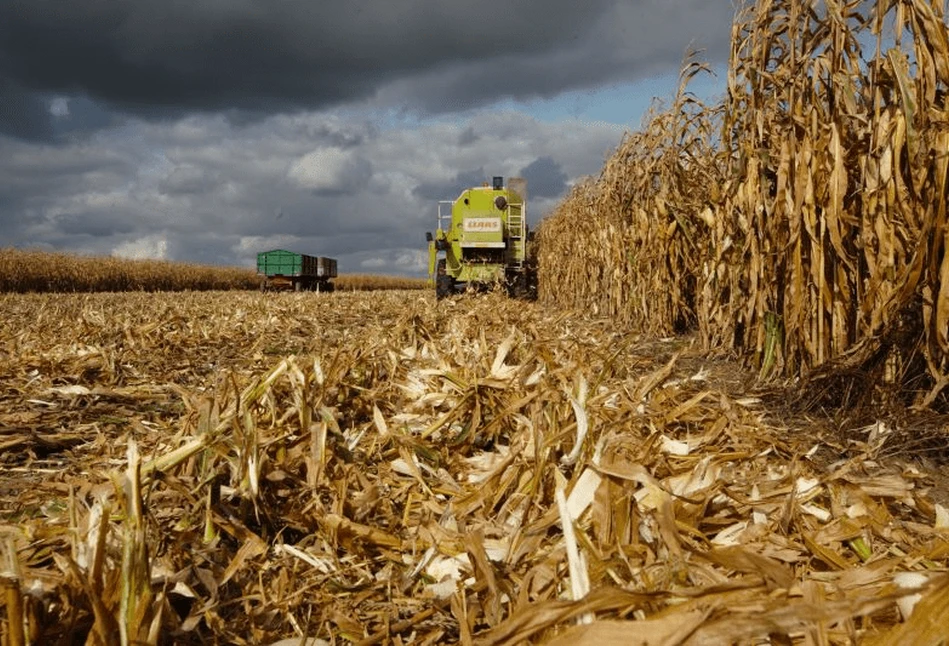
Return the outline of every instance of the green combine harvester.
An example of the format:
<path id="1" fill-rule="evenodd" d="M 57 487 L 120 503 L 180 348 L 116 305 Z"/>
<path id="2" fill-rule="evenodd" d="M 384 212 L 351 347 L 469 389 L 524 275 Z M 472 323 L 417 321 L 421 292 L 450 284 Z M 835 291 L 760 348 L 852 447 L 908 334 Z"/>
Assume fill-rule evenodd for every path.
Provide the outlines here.
<path id="1" fill-rule="evenodd" d="M 503 177 L 495 176 L 491 185 L 465 189 L 455 201 L 439 201 L 438 206 L 437 227 L 434 236 L 430 231 L 426 234 L 429 250 L 429 279 L 433 282 L 438 300 L 465 289 L 489 289 L 499 285 L 505 287 L 512 296 L 530 298 L 536 297 L 536 273 L 530 248 L 532 237 L 528 231 L 526 208 L 526 180 L 519 178 L 509 178 L 509 185 L 505 186 Z"/>

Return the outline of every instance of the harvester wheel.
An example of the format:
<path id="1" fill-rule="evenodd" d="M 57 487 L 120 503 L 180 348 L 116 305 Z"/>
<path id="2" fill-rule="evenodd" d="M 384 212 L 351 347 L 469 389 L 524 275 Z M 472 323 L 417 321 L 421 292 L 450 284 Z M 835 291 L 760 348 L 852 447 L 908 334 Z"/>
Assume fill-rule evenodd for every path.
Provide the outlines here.
<path id="1" fill-rule="evenodd" d="M 528 271 L 525 276 L 526 292 L 526 297 L 530 300 L 536 300 L 538 296 L 538 286 L 537 273 L 535 269 L 531 268 Z"/>
<path id="2" fill-rule="evenodd" d="M 451 276 L 447 275 L 446 263 L 446 259 L 439 259 L 436 268 L 435 286 L 436 290 L 436 298 L 440 300 L 452 294 L 454 290 L 454 282 Z"/>
<path id="3" fill-rule="evenodd" d="M 526 291 L 526 285 L 524 275 L 521 273 L 509 273 L 506 280 L 506 284 L 508 296 L 514 298 L 523 298 Z"/>
<path id="4" fill-rule="evenodd" d="M 454 287 L 452 278 L 448 276 L 441 276 L 436 278 L 436 298 L 440 300 L 449 296 L 454 292 Z"/>

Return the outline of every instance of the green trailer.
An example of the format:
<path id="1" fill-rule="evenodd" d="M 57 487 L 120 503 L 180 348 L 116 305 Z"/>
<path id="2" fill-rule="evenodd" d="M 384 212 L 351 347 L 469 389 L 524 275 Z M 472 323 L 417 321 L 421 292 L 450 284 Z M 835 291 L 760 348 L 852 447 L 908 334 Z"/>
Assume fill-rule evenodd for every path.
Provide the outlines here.
<path id="1" fill-rule="evenodd" d="M 330 258 L 312 256 L 279 249 L 257 253 L 257 272 L 260 279 L 261 291 L 276 290 L 290 290 L 299 291 L 304 290 L 333 291 L 332 278 L 337 277 L 337 260 Z"/>

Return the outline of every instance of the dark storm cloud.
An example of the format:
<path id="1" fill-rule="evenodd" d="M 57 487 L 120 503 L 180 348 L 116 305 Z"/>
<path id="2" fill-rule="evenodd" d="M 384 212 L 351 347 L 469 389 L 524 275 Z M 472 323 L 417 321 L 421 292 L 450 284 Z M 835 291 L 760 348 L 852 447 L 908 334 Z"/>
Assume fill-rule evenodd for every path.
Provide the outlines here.
<path id="1" fill-rule="evenodd" d="M 378 101 L 383 104 L 414 105 L 418 109 L 434 112 L 453 112 L 490 104 L 502 98 L 520 100 L 549 99 L 569 90 L 587 89 L 619 82 L 628 82 L 676 71 L 688 49 L 703 50 L 706 60 L 720 62 L 726 59 L 733 11 L 731 3 L 720 0 L 618 0 L 608 6 L 598 6 L 596 18 L 578 34 L 547 50 L 506 52 L 479 58 L 445 61 L 394 81 L 379 89 Z"/>
<path id="2" fill-rule="evenodd" d="M 131 0 L 127 2 L 39 1 L 27 3 L 5 3 L 0 9 L 0 40 L 7 73 L 38 90 L 67 91 L 81 89 L 116 104 L 184 106 L 217 109 L 238 105 L 267 109 L 274 102 L 313 107 L 366 95 L 383 78 L 425 68 L 444 61 L 474 59 L 521 51 L 542 52 L 583 34 L 607 3 L 603 0 L 580 4 L 565 0 L 486 0 L 465 5 L 434 0 L 409 3 L 360 0 L 343 3 L 328 3 L 305 0 L 277 0 L 268 2 L 200 0 L 184 3 Z"/>
<path id="3" fill-rule="evenodd" d="M 250 264 L 252 257 L 242 258 L 235 257 L 234 247 L 238 240 L 230 236 L 222 236 L 211 233 L 189 236 L 176 236 L 169 239 L 168 252 L 169 256 L 175 258 L 187 258 L 196 263 L 214 265 L 229 265 Z"/>
<path id="4" fill-rule="evenodd" d="M 29 92 L 20 85 L 14 82 L 5 74 L 3 66 L 0 64 L 0 135 L 11 135 L 34 139 L 46 139 L 52 134 L 52 128 L 46 105 L 39 94 Z"/>
<path id="5" fill-rule="evenodd" d="M 449 200 L 454 200 L 464 189 L 479 186 L 484 182 L 490 180 L 482 167 L 475 170 L 459 171 L 452 180 L 439 182 L 424 182 L 417 185 L 413 191 L 413 195 L 419 198 L 430 201 Z"/>
<path id="6" fill-rule="evenodd" d="M 60 232 L 67 235 L 84 235 L 94 237 L 108 237 L 130 233 L 136 230 L 137 223 L 126 214 L 118 212 L 99 211 L 85 213 L 70 213 L 61 215 L 56 218 L 57 227 Z"/>
<path id="7" fill-rule="evenodd" d="M 464 147 L 475 143 L 481 138 L 474 130 L 474 128 L 470 126 L 464 130 L 459 137 L 458 141 L 458 145 Z"/>
<path id="8" fill-rule="evenodd" d="M 159 192 L 168 195 L 177 195 L 200 194 L 213 190 L 221 181 L 220 177 L 204 168 L 199 166 L 188 164 L 183 164 L 174 168 L 166 177 L 162 178 L 158 184 Z"/>
<path id="9" fill-rule="evenodd" d="M 657 60 L 676 66 L 685 42 L 697 38 L 712 47 L 726 41 L 732 6 L 723 0 L 484 0 L 477 2 L 351 0 L 337 3 L 308 0 L 155 2 L 151 0 L 103 2 L 84 0 L 38 0 L 0 4 L 0 130 L 22 136 L 43 137 L 53 131 L 41 95 L 85 96 L 94 103 L 146 116 L 176 115 L 193 110 L 229 112 L 237 120 L 246 115 L 319 108 L 375 97 L 396 106 L 423 112 L 462 109 L 488 104 L 505 97 L 522 98 L 554 95 L 562 91 L 653 72 Z"/>
<path id="10" fill-rule="evenodd" d="M 559 164 L 550 156 L 540 157 L 520 171 L 520 175 L 528 181 L 528 195 L 534 198 L 555 198 L 561 196 L 566 191 L 568 177 Z"/>
<path id="11" fill-rule="evenodd" d="M 60 115 L 51 114 L 50 124 L 51 136 L 61 139 L 69 136 L 86 134 L 110 126 L 119 125 L 121 118 L 85 96 L 73 97 L 65 103 L 66 114 Z M 51 99 L 48 104 L 52 103 Z"/>
<path id="12" fill-rule="evenodd" d="M 83 196 L 103 185 L 128 182 L 129 175 L 134 173 L 134 163 L 114 151 L 94 148 L 79 148 L 66 152 L 53 146 L 33 145 L 23 141 L 0 136 L 0 245 L 9 244 L 36 246 L 48 241 L 48 236 L 53 235 L 58 224 L 55 214 L 64 214 L 65 222 L 74 229 L 81 228 L 76 218 L 87 210 L 83 203 Z"/>
<path id="13" fill-rule="evenodd" d="M 231 222 L 227 228 L 227 232 L 247 236 L 265 237 L 276 233 L 297 238 L 329 237 L 336 238 L 351 236 L 355 244 L 367 245 L 370 239 L 378 238 L 384 246 L 410 241 L 424 234 L 423 225 L 427 220 L 420 219 L 416 227 L 412 227 L 413 221 L 402 215 L 407 209 L 406 205 L 395 203 L 389 209 L 366 214 L 363 201 L 355 202 L 351 199 L 331 199 L 304 196 L 283 209 L 279 221 L 274 217 L 252 217 L 239 222 Z M 399 217 L 392 217 L 393 212 L 399 213 Z"/>
<path id="14" fill-rule="evenodd" d="M 118 255 L 252 266 L 257 251 L 281 247 L 338 258 L 347 271 L 424 272 L 425 231 L 434 229 L 437 200 L 454 198 L 462 189 L 489 181 L 492 175 L 512 175 L 527 167 L 539 168 L 538 178 L 557 178 L 558 165 L 538 163 L 542 158 L 556 159 L 571 178 L 590 172 L 602 161 L 602 151 L 620 139 L 623 126 L 596 123 L 574 124 L 568 129 L 511 111 L 485 111 L 456 124 L 441 120 L 406 128 L 382 127 L 359 117 L 350 120 L 334 112 L 280 115 L 239 127 L 225 115 L 190 115 L 168 123 L 129 119 L 86 138 L 71 138 L 53 145 L 0 137 L 0 246 L 38 247 L 102 255 Z M 77 105 L 71 100 L 52 104 L 58 119 L 69 119 Z M 478 134 L 475 140 L 460 146 L 467 132 Z M 544 211 L 541 199 L 533 215 Z"/>

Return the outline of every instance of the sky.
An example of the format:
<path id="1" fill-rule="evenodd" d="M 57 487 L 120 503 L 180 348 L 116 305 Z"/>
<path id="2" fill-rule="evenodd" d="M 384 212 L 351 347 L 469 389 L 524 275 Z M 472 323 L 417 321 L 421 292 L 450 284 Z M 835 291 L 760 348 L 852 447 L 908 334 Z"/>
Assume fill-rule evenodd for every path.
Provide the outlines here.
<path id="1" fill-rule="evenodd" d="M 253 267 L 257 252 L 277 248 L 338 258 L 340 273 L 424 274 L 426 263 L 425 231 L 434 229 L 437 204 L 498 175 L 527 178 L 529 223 L 536 225 L 583 176 L 596 175 L 625 132 L 637 129 L 653 98 L 670 101 L 685 51 L 700 48 L 713 69 L 724 70 L 734 6 L 728 0 L 273 0 L 1 0 L 0 5 L 0 246 Z M 700 80 L 693 90 L 714 97 L 725 85 L 721 74 Z"/>

